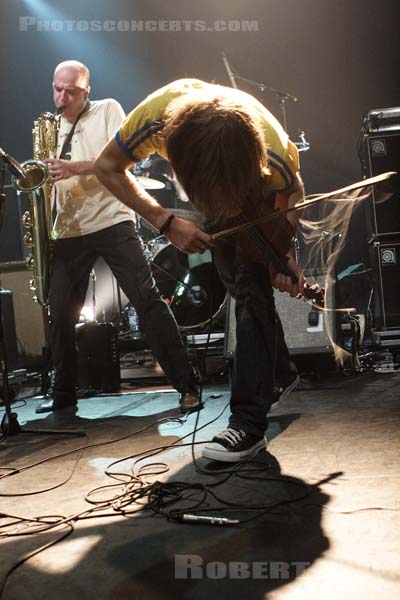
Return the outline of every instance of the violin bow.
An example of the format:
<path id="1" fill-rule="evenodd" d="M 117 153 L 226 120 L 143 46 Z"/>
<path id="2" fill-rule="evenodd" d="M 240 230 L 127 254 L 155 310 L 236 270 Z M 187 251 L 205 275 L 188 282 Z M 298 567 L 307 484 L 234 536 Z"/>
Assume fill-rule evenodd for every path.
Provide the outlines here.
<path id="1" fill-rule="evenodd" d="M 281 216 L 291 212 L 301 210 L 318 203 L 325 199 L 358 189 L 378 184 L 398 176 L 397 172 L 390 171 L 349 185 L 343 188 L 319 195 L 314 195 L 306 196 L 304 202 L 283 210 L 276 210 L 271 213 L 226 229 L 220 231 L 210 236 L 215 240 L 227 237 L 241 231 L 272 219 L 277 216 Z M 397 192 L 393 190 L 393 194 Z"/>

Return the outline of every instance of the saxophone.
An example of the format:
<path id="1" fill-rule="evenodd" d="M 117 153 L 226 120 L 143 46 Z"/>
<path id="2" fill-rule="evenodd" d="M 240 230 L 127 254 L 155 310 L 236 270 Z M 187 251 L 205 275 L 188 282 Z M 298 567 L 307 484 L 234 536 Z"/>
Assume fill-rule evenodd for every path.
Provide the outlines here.
<path id="1" fill-rule="evenodd" d="M 33 132 L 33 159 L 25 161 L 21 165 L 25 173 L 24 178 L 13 178 L 14 186 L 20 191 L 28 193 L 28 210 L 24 213 L 22 220 L 23 226 L 28 230 L 24 236 L 24 245 L 32 249 L 32 253 L 26 257 L 26 266 L 34 272 L 29 284 L 30 289 L 35 293 L 33 299 L 44 307 L 48 307 L 48 301 L 50 280 L 52 231 L 53 225 L 51 196 L 54 183 L 51 179 L 45 159 L 57 157 L 57 144 L 61 110 L 58 109 L 55 114 L 48 112 L 42 113 L 34 123 Z"/>

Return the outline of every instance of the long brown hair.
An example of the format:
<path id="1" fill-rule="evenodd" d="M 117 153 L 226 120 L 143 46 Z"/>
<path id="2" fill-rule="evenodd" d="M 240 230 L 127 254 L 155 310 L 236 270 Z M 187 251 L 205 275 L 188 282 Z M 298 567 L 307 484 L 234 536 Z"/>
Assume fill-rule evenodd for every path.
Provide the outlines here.
<path id="1" fill-rule="evenodd" d="M 239 212 L 247 195 L 253 191 L 258 191 L 269 176 L 265 142 L 259 118 L 251 106 L 246 106 L 228 93 L 213 95 L 203 92 L 180 98 L 172 103 L 168 108 L 164 131 L 167 154 L 173 168 L 193 204 L 209 221 L 215 223 L 223 221 Z"/>

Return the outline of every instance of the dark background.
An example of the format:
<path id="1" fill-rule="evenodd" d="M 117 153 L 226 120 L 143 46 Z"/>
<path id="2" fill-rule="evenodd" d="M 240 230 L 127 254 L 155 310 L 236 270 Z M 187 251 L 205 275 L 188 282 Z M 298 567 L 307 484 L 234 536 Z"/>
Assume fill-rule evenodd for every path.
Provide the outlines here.
<path id="1" fill-rule="evenodd" d="M 364 116 L 372 108 L 399 106 L 400 53 L 399 48 L 399 1 L 393 0 L 204 0 L 200 3 L 190 3 L 185 0 L 124 0 L 85 2 L 78 0 L 2 0 L 0 5 L 1 75 L 0 112 L 1 117 L 0 146 L 21 161 L 32 156 L 32 122 L 41 112 L 54 109 L 51 84 L 54 67 L 59 61 L 74 58 L 86 63 L 91 71 L 92 99 L 115 97 L 128 112 L 149 93 L 174 79 L 187 76 L 231 85 L 222 58 L 224 51 L 234 71 L 243 77 L 289 92 L 298 98 L 298 102 L 286 101 L 288 130 L 293 140 L 298 141 L 299 131 L 303 129 L 311 150 L 301 153 L 301 169 L 307 193 L 316 193 L 340 187 L 361 178 L 361 167 L 356 148 Z M 257 21 L 258 31 L 221 32 L 215 31 L 91 32 L 65 31 L 38 31 L 36 26 L 21 31 L 21 17 L 33 17 L 44 21 L 93 20 L 205 20 L 210 27 L 216 19 Z M 365 220 L 361 213 L 353 217 L 350 255 L 344 262 L 356 262 L 365 234 Z M 254 94 L 281 120 L 281 113 L 277 95 L 239 82 L 239 87 Z M 11 242 L 6 238 L 4 228 L 0 246 L 7 248 L 3 260 L 10 258 Z M 365 260 L 365 245 L 361 261 Z"/>
<path id="2" fill-rule="evenodd" d="M 302 171 L 308 192 L 313 193 L 345 184 L 360 176 L 360 165 L 356 148 L 363 117 L 369 109 L 399 105 L 400 42 L 398 1 L 390 0 L 206 0 L 194 4 L 183 0 L 123 0 L 87 2 L 80 0 L 2 0 L 0 10 L 1 59 L 1 126 L 0 145 L 21 160 L 31 157 L 31 129 L 33 120 L 40 112 L 53 109 L 51 87 L 54 66 L 61 60 L 75 58 L 88 65 L 92 75 L 92 98 L 115 97 L 127 112 L 151 91 L 176 78 L 191 76 L 230 85 L 221 57 L 223 50 L 236 72 L 242 76 L 291 93 L 298 97 L 298 103 L 287 102 L 288 131 L 296 142 L 299 129 L 303 129 L 311 146 L 310 151 L 302 154 Z M 20 32 L 20 16 L 33 16 L 44 20 L 141 19 L 201 19 L 211 23 L 216 19 L 258 20 L 258 32 L 40 32 L 33 27 Z M 275 95 L 242 85 L 243 89 L 253 92 L 280 119 L 280 109 Z"/>

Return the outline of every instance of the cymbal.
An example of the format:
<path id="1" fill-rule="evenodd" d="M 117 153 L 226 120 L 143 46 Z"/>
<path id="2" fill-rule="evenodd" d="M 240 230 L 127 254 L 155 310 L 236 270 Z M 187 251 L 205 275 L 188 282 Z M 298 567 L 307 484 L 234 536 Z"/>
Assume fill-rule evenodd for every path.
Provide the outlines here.
<path id="1" fill-rule="evenodd" d="M 161 181 L 147 177 L 141 176 L 135 176 L 135 177 L 138 182 L 144 189 L 153 190 L 161 189 L 165 188 L 165 184 Z"/>
<path id="2" fill-rule="evenodd" d="M 180 218 L 182 218 L 194 223 L 199 226 L 201 226 L 203 222 L 201 215 L 197 210 L 181 209 L 172 208 L 166 207 L 166 210 L 171 214 Z M 139 217 L 139 230 L 142 228 L 146 229 L 152 232 L 156 232 L 157 230 L 156 228 L 144 219 Z"/>
<path id="3" fill-rule="evenodd" d="M 185 219 L 194 223 L 198 225 L 201 225 L 203 221 L 201 214 L 197 210 L 193 209 L 190 210 L 188 209 L 166 208 L 172 214 L 177 217 Z"/>

